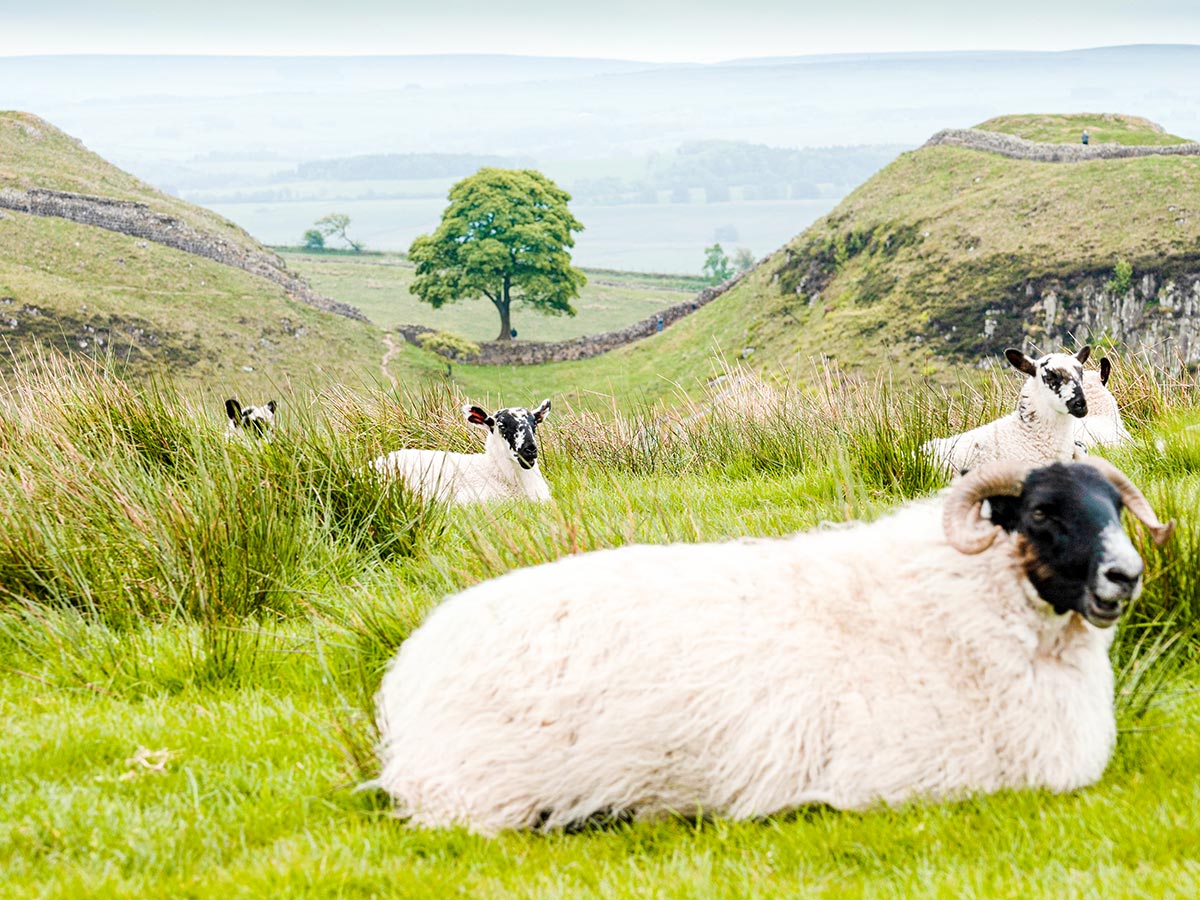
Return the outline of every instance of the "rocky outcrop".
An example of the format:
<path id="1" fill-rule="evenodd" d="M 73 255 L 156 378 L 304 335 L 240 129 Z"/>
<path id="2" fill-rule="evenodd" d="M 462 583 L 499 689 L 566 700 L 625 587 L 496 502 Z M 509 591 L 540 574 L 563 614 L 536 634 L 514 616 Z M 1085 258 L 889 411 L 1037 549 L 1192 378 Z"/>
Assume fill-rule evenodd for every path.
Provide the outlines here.
<path id="1" fill-rule="evenodd" d="M 1142 273 L 1126 291 L 1120 293 L 1104 278 L 1084 275 L 1028 286 L 1026 293 L 1030 302 L 1023 324 L 1025 335 L 1031 342 L 1045 349 L 1109 339 L 1157 365 L 1170 369 L 1182 365 L 1194 370 L 1200 366 L 1200 266 L 1193 272 L 1169 277 L 1153 272 Z"/>
<path id="2" fill-rule="evenodd" d="M 517 341 L 482 343 L 478 354 L 456 358 L 462 362 L 484 365 L 526 365 L 577 360 L 593 357 L 633 342 L 652 336 L 719 297 L 740 282 L 749 272 L 743 272 L 720 285 L 703 290 L 692 299 L 666 308 L 653 315 L 622 329 L 556 342 L 539 342 Z M 435 330 L 421 325 L 401 325 L 394 330 L 411 343 L 418 344 L 420 335 Z"/>
<path id="3" fill-rule="evenodd" d="M 946 129 L 935 133 L 923 147 L 944 146 L 958 146 L 996 154 L 1015 159 L 1043 162 L 1079 162 L 1101 159 L 1115 159 L 1165 155 L 1200 155 L 1200 143 L 1193 142 L 1158 146 L 1137 146 L 1114 143 L 1064 144 L 1035 142 L 1004 133 L 973 129 Z"/>
<path id="4" fill-rule="evenodd" d="M 314 291 L 308 283 L 288 269 L 279 257 L 264 250 L 255 250 L 202 230 L 174 216 L 155 211 L 146 203 L 44 189 L 20 190 L 0 187 L 0 207 L 34 215 L 56 217 L 140 238 L 204 257 L 219 263 L 241 269 L 279 285 L 294 299 L 323 310 L 362 321 L 370 321 L 357 307 L 328 298 Z"/>

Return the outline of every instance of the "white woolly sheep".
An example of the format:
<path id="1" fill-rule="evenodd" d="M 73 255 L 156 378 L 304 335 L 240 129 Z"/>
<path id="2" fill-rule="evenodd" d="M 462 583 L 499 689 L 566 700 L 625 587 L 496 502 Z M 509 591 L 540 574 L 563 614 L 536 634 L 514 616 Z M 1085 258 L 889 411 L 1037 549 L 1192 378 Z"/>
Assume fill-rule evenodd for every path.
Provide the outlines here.
<path id="1" fill-rule="evenodd" d="M 1106 356 L 1100 359 L 1100 371 L 1090 370 L 1085 372 L 1083 378 L 1083 390 L 1087 402 L 1088 414 L 1083 418 L 1074 422 L 1074 439 L 1085 447 L 1118 445 L 1131 441 L 1132 437 L 1124 425 L 1115 399 L 1106 386 L 1112 371 L 1112 364 Z"/>
<path id="2" fill-rule="evenodd" d="M 1072 790 L 1100 778 L 1114 744 L 1113 678 L 1108 651 L 1122 606 L 1140 591 L 1143 563 L 1119 522 L 1123 504 L 1165 542 L 1174 524 L 1162 525 L 1129 479 L 1102 459 L 1043 467 L 1010 461 L 975 469 L 940 497 L 914 502 L 876 523 L 798 534 L 786 539 L 627 547 L 572 556 L 486 581 L 445 600 L 401 646 L 376 695 L 382 787 L 412 824 L 493 833 L 505 828 L 562 827 L 599 815 L 646 819 L 671 814 L 758 817 L 816 802 L 847 809 L 1011 788 Z"/>
<path id="3" fill-rule="evenodd" d="M 245 434 L 255 438 L 270 439 L 274 428 L 276 402 L 272 400 L 263 405 L 242 407 L 236 398 L 226 399 L 225 405 L 228 419 L 227 435 Z"/>
<path id="4" fill-rule="evenodd" d="M 1014 367 L 1030 376 L 1023 385 L 1015 412 L 959 435 L 931 440 L 922 445 L 922 451 L 953 474 L 988 462 L 1007 459 L 1035 461 L 1068 461 L 1086 455 L 1086 450 L 1076 444 L 1073 421 L 1087 415 L 1088 408 L 1083 389 L 1083 364 L 1089 356 L 1090 347 L 1085 347 L 1076 354 L 1052 353 L 1035 360 L 1013 348 L 1006 350 L 1006 358 Z"/>
<path id="5" fill-rule="evenodd" d="M 550 400 L 546 399 L 533 411 L 520 407 L 501 408 L 491 415 L 478 406 L 463 406 L 467 422 L 488 429 L 484 452 L 473 454 L 431 450 L 401 449 L 377 458 L 370 464 L 378 475 L 402 478 L 413 490 L 426 497 L 458 504 L 515 499 L 546 501 L 551 499 L 550 488 L 539 468 L 536 430 L 550 410 Z"/>

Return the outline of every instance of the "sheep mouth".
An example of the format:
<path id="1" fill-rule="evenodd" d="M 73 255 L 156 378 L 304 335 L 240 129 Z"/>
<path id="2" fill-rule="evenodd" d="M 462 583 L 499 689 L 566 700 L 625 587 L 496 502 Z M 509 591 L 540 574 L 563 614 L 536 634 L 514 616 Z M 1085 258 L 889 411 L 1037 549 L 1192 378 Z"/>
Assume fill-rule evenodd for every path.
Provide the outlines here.
<path id="1" fill-rule="evenodd" d="M 1124 603 L 1120 601 L 1105 603 L 1101 601 L 1093 594 L 1089 592 L 1084 601 L 1082 613 L 1085 619 L 1095 627 L 1103 629 L 1111 627 L 1119 620 L 1124 610 Z"/>
<path id="2" fill-rule="evenodd" d="M 536 464 L 536 459 L 532 460 L 526 460 L 525 458 L 518 456 L 517 461 L 521 468 L 528 470 L 532 469 Z"/>

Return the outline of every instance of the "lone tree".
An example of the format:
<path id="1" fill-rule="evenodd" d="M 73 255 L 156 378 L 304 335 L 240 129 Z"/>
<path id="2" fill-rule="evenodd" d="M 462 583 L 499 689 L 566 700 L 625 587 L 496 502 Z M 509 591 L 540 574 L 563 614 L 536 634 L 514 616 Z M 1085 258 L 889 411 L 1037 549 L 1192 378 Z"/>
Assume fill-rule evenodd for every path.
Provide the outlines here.
<path id="1" fill-rule="evenodd" d="M 732 277 L 734 273 L 729 259 L 719 242 L 705 248 L 705 262 L 702 268 L 702 275 L 708 280 L 710 284 L 717 285 Z"/>
<path id="2" fill-rule="evenodd" d="M 324 238 L 331 237 L 337 237 L 345 241 L 354 252 L 362 252 L 363 244 L 350 238 L 346 233 L 351 220 L 349 216 L 343 213 L 334 212 L 320 218 L 314 223 L 315 227 Z"/>
<path id="3" fill-rule="evenodd" d="M 303 237 L 303 245 L 306 250 L 313 251 L 325 250 L 325 241 L 322 232 L 314 228 L 312 228 L 305 231 Z"/>
<path id="4" fill-rule="evenodd" d="M 464 299 L 488 298 L 500 315 L 499 342 L 512 339 L 511 306 L 515 300 L 547 315 L 576 315 L 570 301 L 587 281 L 583 273 L 572 266 L 568 249 L 574 246 L 573 233 L 584 229 L 567 208 L 570 196 L 538 171 L 485 168 L 453 185 L 449 193 L 450 202 L 435 233 L 415 238 L 408 255 L 416 265 L 416 276 L 409 290 L 435 308 Z"/>

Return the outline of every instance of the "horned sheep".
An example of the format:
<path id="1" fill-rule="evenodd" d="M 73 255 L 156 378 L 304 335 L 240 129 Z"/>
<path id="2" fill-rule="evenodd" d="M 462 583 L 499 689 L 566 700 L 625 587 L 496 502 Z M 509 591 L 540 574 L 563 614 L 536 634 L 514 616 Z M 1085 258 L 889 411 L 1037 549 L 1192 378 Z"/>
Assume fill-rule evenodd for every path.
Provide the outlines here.
<path id="1" fill-rule="evenodd" d="M 1104 770 L 1114 745 L 1113 678 L 1108 652 L 1122 607 L 1140 591 L 1143 562 L 1119 523 L 1122 504 L 1146 524 L 1160 543 L 1170 534 L 1129 479 L 1103 459 L 1038 468 L 1011 460 L 974 469 L 943 495 L 911 503 L 879 521 L 773 539 L 746 539 L 716 544 L 632 546 L 571 556 L 486 581 L 445 600 L 401 646 L 376 695 L 382 769 L 377 781 L 411 824 L 432 827 L 464 826 L 477 832 L 566 826 L 599 814 L 644 820 L 674 813 L 753 818 L 817 802 L 843 809 L 1012 788 L 1067 791 L 1095 782 Z"/>
<path id="2" fill-rule="evenodd" d="M 1111 361 L 1106 357 L 1100 359 L 1099 371 L 1089 370 L 1083 374 L 1083 390 L 1087 403 L 1088 413 L 1084 418 L 1075 421 L 1075 441 L 1086 447 L 1119 445 L 1131 441 L 1132 437 L 1125 426 L 1115 399 L 1107 387 L 1112 369 Z"/>
<path id="3" fill-rule="evenodd" d="M 379 476 L 402 479 L 409 487 L 424 497 L 459 504 L 515 499 L 550 501 L 550 489 L 539 467 L 536 430 L 550 410 L 550 400 L 546 399 L 533 411 L 520 407 L 506 407 L 489 414 L 479 406 L 467 405 L 462 408 L 467 422 L 488 430 L 483 453 L 465 453 L 418 449 L 404 449 L 391 452 L 372 461 L 371 467 Z"/>
<path id="4" fill-rule="evenodd" d="M 1011 365 L 1028 376 L 1020 394 L 1017 407 L 1012 413 L 959 435 L 931 440 L 922 445 L 922 451 L 953 474 L 988 462 L 1006 459 L 1037 461 L 1069 461 L 1086 455 L 1086 449 L 1076 444 L 1074 421 L 1087 415 L 1088 406 L 1083 387 L 1083 365 L 1091 351 L 1086 346 L 1076 354 L 1053 353 L 1034 359 L 1014 348 L 1006 349 L 1006 357 Z"/>

